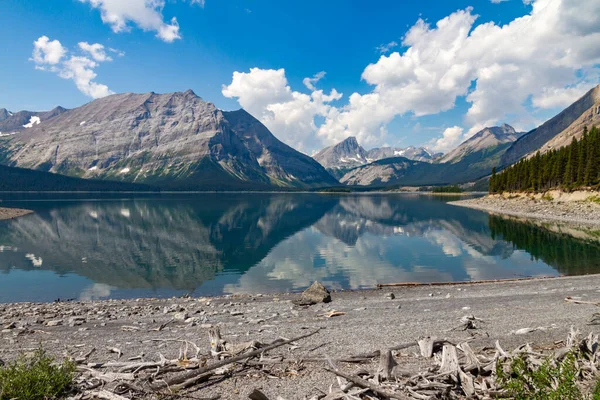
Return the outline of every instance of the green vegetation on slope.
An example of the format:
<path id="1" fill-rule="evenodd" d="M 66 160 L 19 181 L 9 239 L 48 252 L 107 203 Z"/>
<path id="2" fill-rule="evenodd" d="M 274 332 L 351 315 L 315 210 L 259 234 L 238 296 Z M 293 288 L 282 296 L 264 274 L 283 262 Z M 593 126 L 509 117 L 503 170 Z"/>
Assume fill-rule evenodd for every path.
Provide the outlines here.
<path id="1" fill-rule="evenodd" d="M 460 188 L 461 187 L 455 185 L 450 186 L 434 187 L 432 190 L 433 193 L 460 193 L 464 191 Z"/>
<path id="2" fill-rule="evenodd" d="M 46 172 L 6 166 L 0 165 L 0 191 L 155 191 L 156 189 L 150 186 L 121 182 L 91 180 L 75 178 Z"/>
<path id="3" fill-rule="evenodd" d="M 600 129 L 594 127 L 588 132 L 586 128 L 580 141 L 574 138 L 571 144 L 562 148 L 543 154 L 538 153 L 529 159 L 523 159 L 499 173 L 493 170 L 489 188 L 489 193 L 500 193 L 508 191 L 530 191 L 539 192 L 554 189 L 572 190 L 580 188 L 595 187 L 600 186 Z"/>

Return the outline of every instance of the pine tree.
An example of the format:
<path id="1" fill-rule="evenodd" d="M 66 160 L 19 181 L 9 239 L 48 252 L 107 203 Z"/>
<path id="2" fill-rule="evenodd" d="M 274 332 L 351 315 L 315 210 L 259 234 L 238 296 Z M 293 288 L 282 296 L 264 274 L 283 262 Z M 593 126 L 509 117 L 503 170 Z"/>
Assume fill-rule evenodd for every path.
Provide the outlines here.
<path id="1" fill-rule="evenodd" d="M 585 127 L 580 141 L 573 137 L 571 144 L 562 148 L 550 151 L 544 154 L 537 153 L 532 157 L 521 160 L 499 173 L 493 167 L 489 188 L 490 193 L 500 193 L 506 191 L 533 191 L 538 192 L 561 187 L 568 190 L 585 187 L 600 187 L 600 129 L 594 127 L 589 130 Z"/>

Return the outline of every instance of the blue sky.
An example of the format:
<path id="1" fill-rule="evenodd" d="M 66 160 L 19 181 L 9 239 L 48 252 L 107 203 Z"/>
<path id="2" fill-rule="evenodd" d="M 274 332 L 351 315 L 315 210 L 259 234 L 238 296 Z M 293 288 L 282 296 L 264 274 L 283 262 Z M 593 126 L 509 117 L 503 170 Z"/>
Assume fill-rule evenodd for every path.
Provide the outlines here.
<path id="1" fill-rule="evenodd" d="M 368 148 L 386 144 L 395 146 L 424 145 L 445 152 L 486 125 L 507 122 L 528 130 L 556 113 L 599 82 L 600 46 L 600 6 L 596 0 L 478 0 L 360 1 L 151 0 L 3 0 L 0 15 L 2 57 L 0 61 L 0 106 L 12 110 L 47 110 L 59 104 L 69 109 L 110 93 L 155 91 L 161 93 L 192 89 L 200 96 L 226 110 L 243 107 L 260 119 L 281 139 L 308 154 L 353 134 Z M 383 53 L 380 47 L 393 42 L 398 43 Z M 324 71 L 322 79 L 304 80 Z M 99 52 L 91 53 L 91 45 L 101 45 Z M 79 43 L 87 43 L 87 52 Z"/>

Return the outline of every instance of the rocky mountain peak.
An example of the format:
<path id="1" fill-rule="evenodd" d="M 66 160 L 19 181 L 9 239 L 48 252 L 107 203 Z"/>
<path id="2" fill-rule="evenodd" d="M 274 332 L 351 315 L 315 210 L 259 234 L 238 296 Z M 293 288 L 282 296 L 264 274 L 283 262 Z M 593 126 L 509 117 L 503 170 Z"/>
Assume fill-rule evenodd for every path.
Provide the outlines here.
<path id="1" fill-rule="evenodd" d="M 189 90 L 186 90 L 183 94 L 187 96 L 200 97 L 198 96 L 197 96 L 195 92 L 191 89 L 187 89 Z"/>
<path id="2" fill-rule="evenodd" d="M 342 168 L 344 169 L 351 168 L 368 163 L 367 157 L 367 153 L 364 148 L 360 146 L 356 138 L 352 136 L 335 145 L 330 146 L 322 150 L 313 157 L 317 161 L 326 168 L 331 169 L 337 169 Z"/>
<path id="3" fill-rule="evenodd" d="M 440 160 L 441 163 L 457 163 L 470 154 L 489 148 L 500 145 L 514 142 L 520 137 L 522 133 L 518 133 L 513 127 L 507 124 L 500 125 L 502 126 L 486 127 L 462 143 L 457 147 L 445 155 Z"/>
<path id="4" fill-rule="evenodd" d="M 1 108 L 0 111 L 0 121 L 2 121 L 6 119 L 10 116 L 10 112 L 5 108 Z"/>

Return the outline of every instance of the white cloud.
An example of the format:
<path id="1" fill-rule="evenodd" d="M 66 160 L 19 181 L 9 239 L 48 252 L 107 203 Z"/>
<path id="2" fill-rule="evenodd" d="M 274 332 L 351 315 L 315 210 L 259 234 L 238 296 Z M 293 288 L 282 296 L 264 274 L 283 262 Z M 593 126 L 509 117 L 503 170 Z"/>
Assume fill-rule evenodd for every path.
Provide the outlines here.
<path id="1" fill-rule="evenodd" d="M 68 60 L 64 62 L 63 67 L 58 75 L 65 79 L 69 79 L 73 80 L 80 91 L 86 95 L 95 99 L 107 96 L 114 93 L 105 85 L 93 81 L 97 75 L 93 70 L 99 65 L 94 61 L 85 57 L 72 56 Z"/>
<path id="2" fill-rule="evenodd" d="M 93 81 L 97 76 L 94 70 L 100 63 L 113 60 L 106 53 L 102 44 L 90 44 L 86 42 L 79 42 L 78 47 L 86 56 L 71 55 L 70 57 L 64 58 L 67 51 L 58 40 L 50 41 L 48 37 L 43 36 L 34 42 L 34 48 L 32 56 L 36 69 L 52 71 L 58 74 L 61 78 L 72 80 L 80 91 L 86 95 L 93 98 L 100 98 L 114 93 L 106 85 Z M 87 57 L 88 54 L 91 58 Z"/>
<path id="3" fill-rule="evenodd" d="M 320 138 L 314 135 L 317 129 L 314 119 L 318 116 L 327 118 L 334 109 L 329 103 L 339 99 L 343 96 L 334 89 L 328 94 L 314 88 L 314 84 L 323 76 L 325 72 L 316 74 L 313 78 L 306 78 L 303 83 L 313 91 L 309 94 L 292 91 L 286 78 L 284 69 L 274 70 L 266 70 L 253 67 L 248 73 L 234 72 L 231 84 L 223 86 L 222 92 L 225 97 L 236 98 L 242 107 L 257 118 L 271 130 L 276 133 L 277 137 L 289 145 L 307 153 L 322 145 Z"/>
<path id="4" fill-rule="evenodd" d="M 377 47 L 376 50 L 378 50 L 381 54 L 385 54 L 389 52 L 392 48 L 394 48 L 398 46 L 398 44 L 396 41 L 392 41 L 386 44 L 383 44 Z"/>
<path id="5" fill-rule="evenodd" d="M 167 24 L 162 12 L 165 4 L 165 0 L 79 0 L 84 3 L 89 3 L 92 7 L 100 10 L 102 21 L 110 26 L 114 33 L 130 31 L 130 23 L 134 24 L 141 29 L 145 31 L 152 31 L 156 32 L 156 36 L 162 40 L 169 43 L 181 38 L 179 31 L 179 24 L 174 16 Z M 199 4 L 204 7 L 204 0 L 192 0 L 192 4 Z"/>
<path id="6" fill-rule="evenodd" d="M 242 96 L 231 92 L 238 83 L 235 74 L 227 97 L 238 97 L 241 105 L 257 116 L 278 135 L 290 136 L 291 132 L 304 130 L 313 123 L 315 114 L 325 117 L 325 122 L 315 127 L 318 140 L 307 145 L 330 144 L 355 135 L 363 146 L 379 145 L 385 141 L 389 122 L 398 116 L 411 115 L 416 117 L 437 114 L 454 108 L 457 99 L 464 98 L 469 105 L 464 121 L 463 141 L 484 127 L 506 122 L 516 127 L 531 128 L 536 119 L 535 110 L 548 110 L 566 106 L 600 81 L 600 4 L 599 0 L 536 0 L 524 2 L 531 5 L 526 14 L 503 25 L 482 21 L 470 7 L 453 13 L 432 25 L 420 18 L 403 36 L 401 50 L 384 55 L 364 69 L 362 79 L 373 87 L 368 93 L 353 93 L 344 107 L 318 107 L 308 94 L 303 102 L 301 94 L 289 88 L 283 70 L 259 83 L 258 69 Z M 281 105 L 297 106 L 296 101 L 314 108 L 306 117 L 296 120 L 286 119 L 286 133 L 277 130 L 283 116 L 273 114 L 274 109 L 283 112 Z M 454 127 L 444 132 L 437 147 L 447 149 L 458 131 Z M 304 83 L 309 90 L 315 90 L 315 78 L 305 78 Z M 301 107 L 288 110 L 299 114 Z M 305 127 L 294 127 L 300 120 Z"/>
<path id="7" fill-rule="evenodd" d="M 454 148 L 458 145 L 465 140 L 465 136 L 463 135 L 464 129 L 458 126 L 454 126 L 444 130 L 441 138 L 434 140 L 431 144 L 431 148 L 437 152 L 441 152 L 446 153 Z"/>
<path id="8" fill-rule="evenodd" d="M 498 4 L 509 0 L 489 0 L 492 2 L 490 3 Z M 526 1 L 532 1 L 530 0 L 523 0 Z"/>
<path id="9" fill-rule="evenodd" d="M 81 50 L 87 53 L 96 61 L 101 62 L 108 61 L 112 61 L 111 57 L 107 56 L 105 49 L 103 45 L 98 43 L 92 44 L 85 42 L 79 42 L 78 45 Z"/>
<path id="10" fill-rule="evenodd" d="M 568 106 L 584 95 L 588 91 L 590 86 L 589 82 L 584 82 L 573 87 L 559 88 L 554 87 L 544 88 L 541 93 L 532 98 L 532 102 L 535 107 L 547 109 L 554 108 L 564 108 Z"/>
<path id="11" fill-rule="evenodd" d="M 109 51 L 115 54 L 120 57 L 121 57 L 125 56 L 125 52 L 122 51 L 117 49 L 112 48 L 108 48 Z"/>
<path id="12" fill-rule="evenodd" d="M 307 77 L 303 79 L 303 83 L 308 89 L 313 91 L 317 89 L 316 88 L 315 85 L 326 75 L 326 71 L 320 71 L 311 78 Z"/>
<path id="13" fill-rule="evenodd" d="M 34 42 L 34 48 L 32 56 L 32 59 L 38 64 L 56 65 L 60 62 L 67 52 L 67 51 L 61 44 L 58 40 L 50 41 L 47 36 L 42 36 Z"/>

